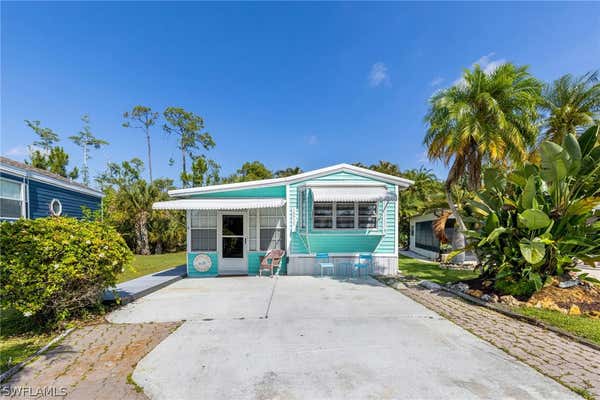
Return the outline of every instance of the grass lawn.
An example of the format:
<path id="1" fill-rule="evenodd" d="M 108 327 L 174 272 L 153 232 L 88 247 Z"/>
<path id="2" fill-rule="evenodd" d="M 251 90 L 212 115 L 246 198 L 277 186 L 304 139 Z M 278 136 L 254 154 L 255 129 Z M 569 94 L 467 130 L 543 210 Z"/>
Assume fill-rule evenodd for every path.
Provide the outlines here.
<path id="1" fill-rule="evenodd" d="M 427 280 L 440 284 L 444 284 L 448 282 L 453 282 L 475 278 L 478 274 L 469 270 L 460 270 L 444 269 L 440 268 L 438 263 L 431 263 L 418 260 L 405 256 L 399 255 L 399 269 L 403 274 L 412 276 L 418 279 Z"/>
<path id="2" fill-rule="evenodd" d="M 127 270 L 118 276 L 118 283 L 133 279 L 141 276 L 153 273 L 173 267 L 181 265 L 186 263 L 186 251 L 181 252 L 160 254 L 158 255 L 149 255 L 145 256 L 141 255 L 135 255 L 132 263 L 134 268 L 133 270 Z"/>
<path id="3" fill-rule="evenodd" d="M 569 332 L 575 335 L 585 338 L 598 344 L 600 344 L 600 320 L 584 316 L 578 316 L 566 315 L 556 311 L 540 309 L 528 307 L 517 307 L 512 310 L 522 315 L 528 316 Z"/>
<path id="4" fill-rule="evenodd" d="M 4 309 L 0 311 L 0 372 L 4 372 L 13 366 L 23 361 L 49 342 L 53 336 L 52 334 L 38 331 L 31 321 L 23 316 L 19 313 L 12 310 L 6 310 Z"/>

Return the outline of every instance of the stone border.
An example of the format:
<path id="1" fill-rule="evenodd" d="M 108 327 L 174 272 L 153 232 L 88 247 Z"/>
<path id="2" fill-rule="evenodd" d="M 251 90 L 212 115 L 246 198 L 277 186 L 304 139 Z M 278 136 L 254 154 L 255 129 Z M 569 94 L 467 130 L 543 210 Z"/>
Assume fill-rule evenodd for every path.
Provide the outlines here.
<path id="1" fill-rule="evenodd" d="M 492 303 L 486 302 L 480 299 L 462 292 L 440 285 L 442 290 L 450 293 L 477 305 L 482 306 L 505 315 L 528 323 L 535 326 L 538 326 L 551 331 L 599 351 L 600 351 L 600 345 L 589 340 L 573 334 L 564 330 L 545 323 L 535 318 L 519 314 L 512 311 L 507 308 Z"/>
<path id="2" fill-rule="evenodd" d="M 53 339 L 44 346 L 37 351 L 32 355 L 22 362 L 14 366 L 5 372 L 0 375 L 0 383 L 3 382 L 14 375 L 26 365 L 36 358 L 41 355 L 48 350 L 51 346 L 65 338 L 69 334 L 75 329 L 74 327 L 68 329 Z"/>

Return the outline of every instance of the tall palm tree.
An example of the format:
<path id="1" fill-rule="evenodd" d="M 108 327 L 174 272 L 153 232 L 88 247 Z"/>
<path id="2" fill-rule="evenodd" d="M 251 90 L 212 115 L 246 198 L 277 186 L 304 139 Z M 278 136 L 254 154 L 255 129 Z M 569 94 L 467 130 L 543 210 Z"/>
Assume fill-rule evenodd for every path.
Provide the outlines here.
<path id="1" fill-rule="evenodd" d="M 466 229 L 452 198 L 451 187 L 464 178 L 468 189 L 475 190 L 481 186 L 482 165 L 489 163 L 506 165 L 526 159 L 527 149 L 535 143 L 538 132 L 538 107 L 542 84 L 529 74 L 527 67 L 520 67 L 506 63 L 487 73 L 478 64 L 471 70 L 465 70 L 461 82 L 434 94 L 430 100 L 430 107 L 425 119 L 428 127 L 424 142 L 428 149 L 428 158 L 442 160 L 450 169 L 445 184 L 447 201 L 455 216 L 460 230 Z"/>
<path id="2" fill-rule="evenodd" d="M 576 134 L 577 128 L 591 125 L 600 118 L 600 90 L 599 71 L 587 73 L 579 77 L 575 77 L 569 74 L 563 76 L 544 87 L 541 105 L 542 111 L 547 114 L 545 125 L 544 138 L 561 144 L 566 134 Z"/>

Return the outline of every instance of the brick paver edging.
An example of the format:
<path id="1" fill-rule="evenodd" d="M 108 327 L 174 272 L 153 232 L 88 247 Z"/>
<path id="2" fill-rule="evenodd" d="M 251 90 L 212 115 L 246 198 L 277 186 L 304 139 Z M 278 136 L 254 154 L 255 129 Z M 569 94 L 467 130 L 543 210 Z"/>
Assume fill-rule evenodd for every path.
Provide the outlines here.
<path id="1" fill-rule="evenodd" d="M 53 345 L 66 337 L 70 333 L 76 328 L 69 328 L 53 339 L 44 346 L 37 351 L 32 355 L 22 362 L 14 366 L 0 375 L 0 383 L 3 382 L 14 375 L 26 365 L 37 357 L 41 355 L 45 352 Z"/>
<path id="2" fill-rule="evenodd" d="M 600 399 L 600 351 L 552 331 L 540 325 L 532 324 L 522 319 L 512 317 L 488 307 L 481 307 L 449 291 L 428 289 L 413 285 L 394 288 L 404 295 L 421 304 L 466 330 L 497 347 L 545 375 L 553 379 L 588 399 Z"/>
<path id="3" fill-rule="evenodd" d="M 508 316 L 554 332 L 569 339 L 573 340 L 590 347 L 596 350 L 600 351 L 600 345 L 582 337 L 573 334 L 569 332 L 551 325 L 549 325 L 533 317 L 522 315 L 514 312 L 506 308 L 493 303 L 487 302 L 465 293 L 443 286 L 442 285 L 442 290 L 453 294 L 477 305 L 485 307 Z"/>

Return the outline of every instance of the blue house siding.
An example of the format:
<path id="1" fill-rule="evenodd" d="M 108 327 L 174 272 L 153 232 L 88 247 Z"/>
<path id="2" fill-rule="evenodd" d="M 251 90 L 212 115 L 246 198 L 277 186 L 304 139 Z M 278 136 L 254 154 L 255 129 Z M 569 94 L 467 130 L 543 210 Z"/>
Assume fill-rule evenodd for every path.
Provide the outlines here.
<path id="1" fill-rule="evenodd" d="M 82 207 L 86 207 L 94 211 L 100 209 L 102 200 L 98 197 L 36 181 L 29 179 L 29 202 L 30 218 L 40 218 L 50 216 L 50 202 L 54 199 L 58 199 L 62 205 L 62 216 L 66 216 L 80 218 L 83 216 Z"/>

